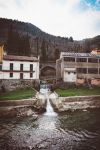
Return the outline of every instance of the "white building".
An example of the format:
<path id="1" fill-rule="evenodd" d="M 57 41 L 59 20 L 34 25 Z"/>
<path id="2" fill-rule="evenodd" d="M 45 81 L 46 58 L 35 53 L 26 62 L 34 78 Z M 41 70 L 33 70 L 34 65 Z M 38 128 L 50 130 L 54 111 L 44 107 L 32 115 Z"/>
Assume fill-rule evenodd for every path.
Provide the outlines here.
<path id="1" fill-rule="evenodd" d="M 76 82 L 77 77 L 76 73 L 76 69 L 74 68 L 64 68 L 63 79 L 64 82 Z"/>
<path id="2" fill-rule="evenodd" d="M 2 57 L 4 58 L 3 59 L 1 64 L 0 65 L 0 79 L 25 79 L 25 80 L 28 79 L 39 79 L 39 59 L 35 58 L 37 57 L 20 56 L 10 55 L 6 55 Z"/>

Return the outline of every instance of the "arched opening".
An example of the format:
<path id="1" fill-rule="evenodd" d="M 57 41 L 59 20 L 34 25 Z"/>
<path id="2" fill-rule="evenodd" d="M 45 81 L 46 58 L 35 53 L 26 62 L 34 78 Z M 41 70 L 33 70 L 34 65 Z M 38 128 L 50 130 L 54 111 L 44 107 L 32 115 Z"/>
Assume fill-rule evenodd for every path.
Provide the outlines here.
<path id="1" fill-rule="evenodd" d="M 40 76 L 43 77 L 52 77 L 56 76 L 56 69 L 52 67 L 48 66 L 47 66 L 41 69 L 41 71 Z"/>

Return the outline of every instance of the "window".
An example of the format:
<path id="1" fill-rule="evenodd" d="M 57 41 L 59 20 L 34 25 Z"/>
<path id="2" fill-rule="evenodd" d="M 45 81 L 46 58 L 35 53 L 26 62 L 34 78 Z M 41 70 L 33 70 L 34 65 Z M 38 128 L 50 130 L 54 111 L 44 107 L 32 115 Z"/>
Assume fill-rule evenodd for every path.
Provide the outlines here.
<path id="1" fill-rule="evenodd" d="M 10 63 L 10 70 L 13 70 L 13 63 Z"/>
<path id="2" fill-rule="evenodd" d="M 33 73 L 30 73 L 30 78 L 34 77 L 33 76 Z"/>
<path id="3" fill-rule="evenodd" d="M 2 69 L 2 65 L 0 65 L 0 72 Z"/>
<path id="4" fill-rule="evenodd" d="M 87 58 L 77 58 L 76 61 L 79 62 L 87 62 Z"/>
<path id="5" fill-rule="evenodd" d="M 96 68 L 88 68 L 88 73 L 91 74 L 98 74 L 98 69 Z"/>
<path id="6" fill-rule="evenodd" d="M 79 73 L 83 73 L 86 74 L 87 72 L 87 68 L 77 68 L 77 72 Z"/>
<path id="7" fill-rule="evenodd" d="M 20 71 L 23 71 L 23 64 L 20 64 Z"/>
<path id="8" fill-rule="evenodd" d="M 10 77 L 13 77 L 13 73 L 10 73 Z"/>
<path id="9" fill-rule="evenodd" d="M 33 71 L 33 64 L 30 64 L 30 71 Z"/>
<path id="10" fill-rule="evenodd" d="M 98 63 L 98 59 L 93 58 L 89 58 L 88 61 L 88 62 L 93 63 Z"/>
<path id="11" fill-rule="evenodd" d="M 75 58 L 73 57 L 64 57 L 64 61 L 71 62 L 75 62 Z"/>
<path id="12" fill-rule="evenodd" d="M 23 79 L 23 73 L 20 73 L 20 79 Z"/>

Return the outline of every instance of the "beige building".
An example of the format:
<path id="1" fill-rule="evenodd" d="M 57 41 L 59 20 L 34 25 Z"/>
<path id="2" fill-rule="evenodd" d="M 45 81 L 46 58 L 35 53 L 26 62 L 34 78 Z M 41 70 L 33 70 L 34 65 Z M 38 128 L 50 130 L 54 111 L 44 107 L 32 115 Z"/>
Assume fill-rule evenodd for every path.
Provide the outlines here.
<path id="1" fill-rule="evenodd" d="M 56 77 L 57 79 L 61 79 L 65 82 L 77 82 L 77 80 L 80 80 L 82 82 L 81 78 L 82 79 L 86 79 L 84 80 L 88 79 L 86 80 L 90 79 L 93 80 L 95 79 L 100 80 L 100 56 L 99 54 L 85 53 L 73 53 L 61 52 L 60 57 L 56 62 Z"/>
<path id="2" fill-rule="evenodd" d="M 95 49 L 93 50 L 92 50 L 91 54 L 99 54 L 100 56 L 100 50 L 96 49 Z"/>

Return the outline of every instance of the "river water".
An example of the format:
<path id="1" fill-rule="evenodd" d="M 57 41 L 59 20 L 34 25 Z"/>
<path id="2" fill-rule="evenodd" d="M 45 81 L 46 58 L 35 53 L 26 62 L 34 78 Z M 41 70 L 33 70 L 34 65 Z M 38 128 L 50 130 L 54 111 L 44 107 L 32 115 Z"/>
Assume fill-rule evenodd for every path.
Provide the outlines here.
<path id="1" fill-rule="evenodd" d="M 38 116 L 38 119 L 34 119 L 34 117 L 19 118 L 9 119 L 1 119 L 0 122 L 0 150 L 100 150 L 100 109 L 96 109 L 85 111 L 78 111 L 70 113 L 59 115 L 53 111 L 53 109 L 50 104 L 48 100 L 47 103 L 47 110 L 45 113 Z"/>

